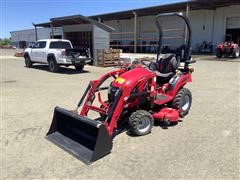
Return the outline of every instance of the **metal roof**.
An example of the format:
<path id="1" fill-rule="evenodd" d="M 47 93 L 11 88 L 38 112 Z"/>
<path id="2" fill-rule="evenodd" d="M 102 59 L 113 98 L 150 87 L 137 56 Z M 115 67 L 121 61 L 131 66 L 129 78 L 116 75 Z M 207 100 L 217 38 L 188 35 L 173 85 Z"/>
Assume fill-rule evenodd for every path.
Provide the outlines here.
<path id="1" fill-rule="evenodd" d="M 33 25 L 40 27 L 51 27 L 51 25 L 55 27 L 63 26 L 64 25 L 82 24 L 91 23 L 89 24 L 94 24 L 99 27 L 109 32 L 114 31 L 114 28 L 113 28 L 102 23 L 95 21 L 99 18 L 104 21 L 110 20 L 114 20 L 127 19 L 133 18 L 133 12 L 136 12 L 138 16 L 156 15 L 160 13 L 185 11 L 186 9 L 187 4 L 189 5 L 190 9 L 190 10 L 209 9 L 215 9 L 221 7 L 233 5 L 240 5 L 240 0 L 187 0 L 189 1 L 177 2 L 179 3 L 166 4 L 158 6 L 147 7 L 143 8 L 134 9 L 123 11 L 109 13 L 90 16 L 88 17 L 81 15 L 66 16 L 62 17 L 51 18 L 50 22 L 35 24 Z"/>
<path id="2" fill-rule="evenodd" d="M 32 22 L 33 26 L 40 27 L 48 28 L 51 27 L 51 22 L 46 22 L 42 23 L 38 23 L 38 24 L 33 23 Z"/>
<path id="3" fill-rule="evenodd" d="M 66 25 L 84 24 L 93 24 L 99 27 L 100 28 L 105 30 L 109 32 L 114 31 L 115 29 L 109 26 L 102 23 L 96 21 L 90 18 L 79 14 L 79 15 L 68 16 L 52 18 L 51 17 L 50 22 L 35 24 L 33 24 L 34 26 L 39 27 L 52 27 L 50 26 L 56 27 L 60 27 Z"/>
<path id="4" fill-rule="evenodd" d="M 188 0 L 190 1 L 185 1 L 176 3 L 160 5 L 161 6 L 155 6 L 143 8 L 134 9 L 123 11 L 109 13 L 90 16 L 89 15 L 90 18 L 95 19 L 102 18 L 100 19 L 104 21 L 109 20 L 116 20 L 133 18 L 133 12 L 136 12 L 138 16 L 156 15 L 160 13 L 175 12 L 185 11 L 186 9 L 187 3 L 190 7 L 190 10 L 207 9 L 215 9 L 221 7 L 233 5 L 240 5 L 240 1 L 238 0 Z"/>

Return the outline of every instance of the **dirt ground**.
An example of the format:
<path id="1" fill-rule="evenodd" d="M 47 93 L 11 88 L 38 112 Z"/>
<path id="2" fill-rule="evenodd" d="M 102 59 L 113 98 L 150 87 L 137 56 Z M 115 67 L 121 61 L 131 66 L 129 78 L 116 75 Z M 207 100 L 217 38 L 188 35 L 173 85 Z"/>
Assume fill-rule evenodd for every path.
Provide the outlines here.
<path id="1" fill-rule="evenodd" d="M 181 179 L 194 178 L 205 179 L 221 178 L 228 179 L 239 179 L 239 130 L 240 110 L 239 105 L 240 59 L 234 61 L 228 60 L 214 61 L 215 57 L 210 56 L 204 57 L 198 56 L 199 61 L 194 65 L 193 83 L 188 85 L 193 95 L 193 102 L 190 114 L 175 126 L 164 129 L 155 125 L 150 135 L 139 137 L 132 137 L 123 133 L 114 138 L 112 153 L 88 166 L 76 159 L 44 138 L 49 128 L 52 118 L 53 110 L 56 105 L 70 109 L 74 108 L 86 87 L 89 80 L 97 78 L 102 74 L 112 68 L 102 68 L 86 66 L 84 73 L 78 73 L 72 68 L 66 68 L 57 74 L 48 72 L 46 66 L 40 65 L 30 69 L 25 67 L 23 58 L 14 58 L 3 52 L 1 58 L 1 86 L 2 90 L 1 103 L 1 178 L 6 179 L 41 179 L 46 178 L 67 179 Z"/>

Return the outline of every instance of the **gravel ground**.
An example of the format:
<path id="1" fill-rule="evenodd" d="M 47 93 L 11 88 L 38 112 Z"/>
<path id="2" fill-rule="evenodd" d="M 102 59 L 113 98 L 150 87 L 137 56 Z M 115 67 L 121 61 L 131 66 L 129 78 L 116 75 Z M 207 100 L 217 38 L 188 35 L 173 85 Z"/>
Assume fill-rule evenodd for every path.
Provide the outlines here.
<path id="1" fill-rule="evenodd" d="M 44 137 L 50 126 L 53 110 L 56 105 L 70 109 L 74 108 L 87 85 L 89 80 L 97 78 L 102 74 L 112 68 L 101 68 L 86 66 L 84 73 L 76 73 L 74 69 L 68 68 L 63 69 L 61 73 L 56 74 L 48 72 L 46 66 L 40 65 L 30 69 L 24 67 L 23 58 L 14 58 L 2 53 L 1 68 L 2 105 L 1 134 L 2 169 L 1 174 L 2 179 L 40 179 L 44 178 L 69 179 L 172 179 L 183 179 L 190 178 L 211 179 L 215 178 L 235 179 L 239 178 L 239 121 L 240 117 L 239 100 L 239 61 L 204 61 L 202 57 L 194 66 L 193 83 L 188 85 L 193 95 L 193 102 L 190 114 L 175 126 L 163 129 L 159 126 L 154 126 L 151 134 L 141 137 L 132 137 L 123 132 L 114 139 L 112 153 L 92 164 L 87 166 L 64 151 L 48 141 Z M 207 57 L 206 59 L 214 59 L 214 57 Z"/>

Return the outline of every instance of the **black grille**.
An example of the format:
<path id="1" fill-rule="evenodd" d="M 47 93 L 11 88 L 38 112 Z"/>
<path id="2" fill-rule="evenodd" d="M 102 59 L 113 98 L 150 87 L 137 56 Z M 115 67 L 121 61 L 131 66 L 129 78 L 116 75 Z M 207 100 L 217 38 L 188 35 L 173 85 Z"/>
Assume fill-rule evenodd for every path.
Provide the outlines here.
<path id="1" fill-rule="evenodd" d="M 112 86 L 112 84 L 110 84 L 108 94 L 108 100 L 109 102 L 113 102 L 114 100 L 114 99 L 116 92 L 118 89 L 117 87 Z"/>

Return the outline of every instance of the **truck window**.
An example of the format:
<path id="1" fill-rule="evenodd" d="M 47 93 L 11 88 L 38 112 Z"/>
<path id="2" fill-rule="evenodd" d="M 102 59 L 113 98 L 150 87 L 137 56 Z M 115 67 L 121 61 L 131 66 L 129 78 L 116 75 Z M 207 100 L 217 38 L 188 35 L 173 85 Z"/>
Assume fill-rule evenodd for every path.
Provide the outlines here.
<path id="1" fill-rule="evenodd" d="M 68 42 L 58 41 L 54 41 L 56 42 L 50 42 L 50 44 L 49 48 L 52 49 L 71 49 L 72 48 L 70 43 Z"/>
<path id="2" fill-rule="evenodd" d="M 46 41 L 39 41 L 35 43 L 32 48 L 45 48 L 46 46 Z"/>

